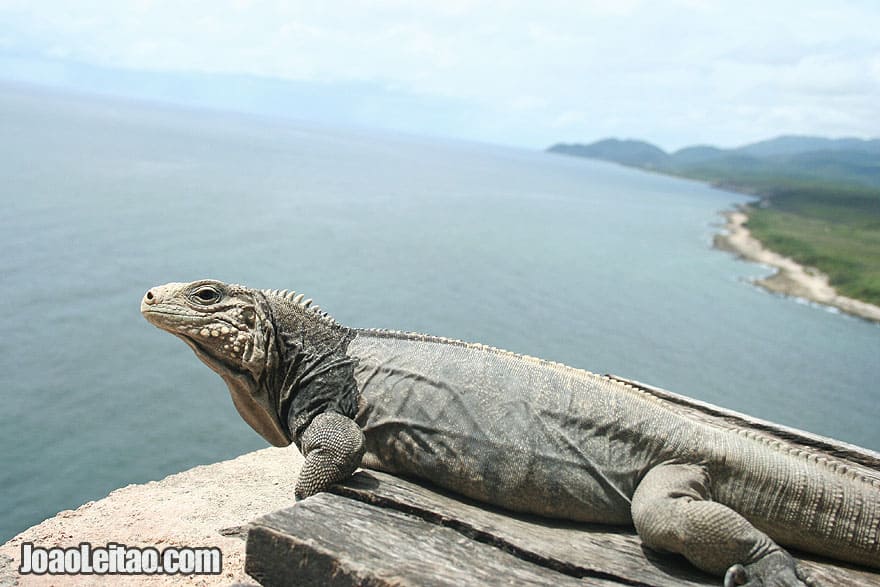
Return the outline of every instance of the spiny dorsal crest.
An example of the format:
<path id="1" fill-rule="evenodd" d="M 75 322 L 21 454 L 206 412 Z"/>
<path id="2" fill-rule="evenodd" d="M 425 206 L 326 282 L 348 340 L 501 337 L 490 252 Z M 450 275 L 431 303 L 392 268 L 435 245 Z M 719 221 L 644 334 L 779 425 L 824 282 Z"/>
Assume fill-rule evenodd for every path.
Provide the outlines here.
<path id="1" fill-rule="evenodd" d="M 327 321 L 335 323 L 335 320 L 326 312 L 322 311 L 320 307 L 313 304 L 312 298 L 305 298 L 304 294 L 291 290 L 263 289 L 262 291 L 265 295 L 279 297 L 286 299 L 294 303 L 303 308 L 314 312 Z"/>

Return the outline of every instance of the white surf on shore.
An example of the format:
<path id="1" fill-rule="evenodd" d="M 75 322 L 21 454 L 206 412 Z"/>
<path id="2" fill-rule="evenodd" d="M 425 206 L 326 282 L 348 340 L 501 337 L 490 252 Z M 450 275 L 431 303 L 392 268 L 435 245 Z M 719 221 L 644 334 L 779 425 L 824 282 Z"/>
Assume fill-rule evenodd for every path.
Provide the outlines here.
<path id="1" fill-rule="evenodd" d="M 743 258 L 777 269 L 773 275 L 753 281 L 758 285 L 773 292 L 836 308 L 846 313 L 880 323 L 880 307 L 866 302 L 840 295 L 830 283 L 829 277 L 818 269 L 801 265 L 792 259 L 765 248 L 761 242 L 752 236 L 746 225 L 748 217 L 743 210 L 725 211 L 726 220 L 725 233 L 717 235 L 715 239 L 715 247 L 736 253 Z"/>

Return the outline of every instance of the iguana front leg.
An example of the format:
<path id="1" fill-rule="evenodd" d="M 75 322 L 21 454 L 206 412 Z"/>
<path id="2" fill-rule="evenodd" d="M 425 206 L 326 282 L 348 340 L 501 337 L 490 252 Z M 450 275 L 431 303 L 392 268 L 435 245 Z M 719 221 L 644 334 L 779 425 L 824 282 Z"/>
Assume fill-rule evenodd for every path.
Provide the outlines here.
<path id="1" fill-rule="evenodd" d="M 365 450 L 365 441 L 363 433 L 359 426 L 351 419 L 335 412 L 325 412 L 315 417 L 302 435 L 300 444 L 305 460 L 295 487 L 295 497 L 299 500 L 325 490 L 331 485 L 350 476 L 359 466 Z"/>
<path id="2" fill-rule="evenodd" d="M 740 585 L 755 586 L 799 587 L 807 585 L 791 556 L 739 514 L 725 505 L 711 501 L 709 475 L 703 467 L 695 465 L 665 464 L 651 469 L 637 487 L 632 500 L 632 516 L 637 532 L 645 544 L 654 549 L 682 554 L 695 566 L 710 573 L 725 576 L 724 587 Z"/>

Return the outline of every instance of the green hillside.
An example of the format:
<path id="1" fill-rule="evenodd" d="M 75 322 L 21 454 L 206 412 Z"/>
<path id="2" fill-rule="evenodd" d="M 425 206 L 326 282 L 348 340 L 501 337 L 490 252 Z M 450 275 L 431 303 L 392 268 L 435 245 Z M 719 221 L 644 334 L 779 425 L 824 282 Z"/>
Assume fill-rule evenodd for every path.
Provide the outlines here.
<path id="1" fill-rule="evenodd" d="M 842 294 L 880 305 L 880 140 L 840 139 L 834 140 L 817 137 L 780 137 L 735 149 L 722 149 L 706 146 L 689 147 L 670 154 L 646 142 L 608 140 L 590 145 L 555 145 L 548 150 L 557 153 L 595 158 L 682 177 L 706 181 L 718 186 L 758 195 L 762 200 L 750 208 L 748 225 L 753 234 L 769 248 L 829 274 L 832 283 Z"/>

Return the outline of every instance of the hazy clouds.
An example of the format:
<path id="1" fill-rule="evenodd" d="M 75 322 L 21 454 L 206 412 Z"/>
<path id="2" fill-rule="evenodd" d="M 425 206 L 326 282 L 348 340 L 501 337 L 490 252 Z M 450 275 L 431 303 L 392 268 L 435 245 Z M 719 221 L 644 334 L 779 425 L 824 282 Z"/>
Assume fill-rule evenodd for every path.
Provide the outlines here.
<path id="1" fill-rule="evenodd" d="M 729 145 L 783 133 L 880 136 L 880 2 L 721 2 L 689 0 L 654 2 L 637 0 L 496 2 L 484 0 L 448 0 L 418 3 L 401 0 L 298 2 L 220 1 L 44 2 L 0 0 L 0 54 L 17 59 L 16 71 L 0 71 L 0 77 L 20 78 L 29 59 L 49 59 L 136 70 L 253 75 L 350 88 L 357 83 L 372 88 L 367 105 L 350 96 L 339 119 L 407 130 L 540 147 L 558 140 L 590 140 L 606 136 L 642 137 L 670 148 L 704 141 Z M 428 109 L 448 109 L 429 115 L 412 106 L 422 103 Z"/>

